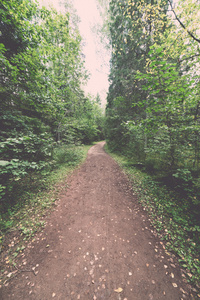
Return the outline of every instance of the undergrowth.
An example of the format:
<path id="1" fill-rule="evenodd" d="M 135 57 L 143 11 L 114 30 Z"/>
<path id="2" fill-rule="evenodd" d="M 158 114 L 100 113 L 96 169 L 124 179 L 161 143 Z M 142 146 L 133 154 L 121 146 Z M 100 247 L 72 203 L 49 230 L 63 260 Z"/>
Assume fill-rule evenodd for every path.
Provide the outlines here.
<path id="1" fill-rule="evenodd" d="M 0 283 L 8 276 L 15 265 L 15 259 L 23 250 L 26 246 L 29 240 L 34 238 L 35 233 L 42 230 L 45 225 L 45 216 L 55 207 L 55 203 L 61 191 L 67 189 L 67 178 L 77 166 L 85 160 L 88 151 L 91 145 L 81 146 L 72 149 L 71 154 L 69 150 L 65 151 L 64 147 L 60 148 L 54 155 L 54 163 L 55 167 L 52 171 L 31 175 L 31 179 L 27 177 L 21 183 L 16 191 L 12 194 L 13 198 L 16 194 L 16 198 L 11 207 L 11 201 L 0 215 L 0 253 L 2 264 L 0 279 Z"/>
<path id="2" fill-rule="evenodd" d="M 106 150 L 117 162 L 129 177 L 138 196 L 138 200 L 146 211 L 147 211 L 152 224 L 156 229 L 160 237 L 165 243 L 166 249 L 177 256 L 180 264 L 183 267 L 185 276 L 188 282 L 189 282 L 199 290 L 200 288 L 199 281 L 200 283 L 200 263 L 199 259 L 200 247 L 200 225 L 196 217 L 196 212 L 191 211 L 190 206 L 187 199 L 182 198 L 172 189 L 170 189 L 160 183 L 155 181 L 152 176 L 151 176 L 144 171 L 134 167 L 132 162 L 124 156 L 110 152 L 106 145 Z"/>

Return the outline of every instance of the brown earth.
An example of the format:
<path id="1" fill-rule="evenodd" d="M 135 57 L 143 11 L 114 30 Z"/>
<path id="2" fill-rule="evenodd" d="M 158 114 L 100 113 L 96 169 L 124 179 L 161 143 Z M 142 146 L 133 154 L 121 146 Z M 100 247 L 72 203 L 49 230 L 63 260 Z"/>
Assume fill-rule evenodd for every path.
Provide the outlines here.
<path id="1" fill-rule="evenodd" d="M 171 300 L 192 299 L 187 284 L 182 281 L 181 270 L 174 257 L 166 253 L 162 243 L 155 234 L 149 222 L 147 213 L 142 210 L 127 178 L 114 161 L 103 149 L 104 141 L 90 148 L 86 162 L 74 173 L 70 180 L 70 188 L 61 196 L 56 208 L 47 219 L 47 224 L 43 232 L 38 234 L 35 241 L 29 244 L 23 255 L 19 274 L 8 282 L 7 286 L 2 287 L 0 293 L 0 299 L 4 300 L 13 299 L 47 300 L 51 299 L 68 300 L 82 299 L 87 300 L 103 299 L 120 300 L 146 300 L 150 299 L 160 300 L 164 299 Z"/>

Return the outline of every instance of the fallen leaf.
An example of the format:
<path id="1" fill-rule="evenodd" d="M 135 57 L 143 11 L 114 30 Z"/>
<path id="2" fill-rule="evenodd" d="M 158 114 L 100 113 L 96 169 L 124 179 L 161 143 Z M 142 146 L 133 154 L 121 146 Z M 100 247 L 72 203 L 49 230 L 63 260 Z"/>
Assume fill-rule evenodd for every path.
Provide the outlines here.
<path id="1" fill-rule="evenodd" d="M 184 294 L 187 293 L 181 288 L 180 287 L 180 291 Z"/>
<path id="2" fill-rule="evenodd" d="M 92 275 L 94 271 L 94 269 L 91 269 L 89 272 L 90 275 Z"/>
<path id="3" fill-rule="evenodd" d="M 115 292 L 120 293 L 124 290 L 121 288 L 117 288 L 119 289 L 114 290 Z"/>
<path id="4" fill-rule="evenodd" d="M 178 287 L 176 283 L 172 283 L 173 287 Z"/>
<path id="5" fill-rule="evenodd" d="M 173 278 L 174 278 L 174 274 L 172 272 L 170 276 Z"/>

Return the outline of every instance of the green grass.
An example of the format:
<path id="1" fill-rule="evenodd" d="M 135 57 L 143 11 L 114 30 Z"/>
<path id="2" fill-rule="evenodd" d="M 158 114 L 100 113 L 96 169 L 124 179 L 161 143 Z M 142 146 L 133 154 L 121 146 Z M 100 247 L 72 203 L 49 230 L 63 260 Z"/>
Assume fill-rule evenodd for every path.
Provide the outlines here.
<path id="1" fill-rule="evenodd" d="M 190 205 L 187 199 L 182 198 L 173 190 L 168 188 L 159 182 L 157 182 L 150 175 L 132 165 L 134 164 L 126 157 L 109 151 L 108 147 L 106 145 L 105 149 L 116 161 L 125 172 L 127 174 L 133 185 L 134 190 L 137 194 L 139 201 L 145 210 L 147 211 L 152 224 L 156 229 L 158 234 L 165 244 L 166 250 L 169 251 L 177 256 L 184 271 L 184 275 L 188 282 L 190 282 L 196 291 L 197 292 L 200 288 L 199 281 L 200 283 L 200 263 L 199 259 L 200 247 L 200 227 L 196 217 L 195 211 L 191 211 Z"/>
<path id="2" fill-rule="evenodd" d="M 81 146 L 76 149 L 73 149 L 73 155 L 75 158 L 71 164 L 66 158 L 62 164 L 60 158 L 63 155 L 63 149 L 59 153 L 59 160 L 55 164 L 55 168 L 50 172 L 42 174 L 36 174 L 30 178 L 25 178 L 23 182 L 18 187 L 17 199 L 14 206 L 7 208 L 4 214 L 1 214 L 0 219 L 0 250 L 2 261 L 4 260 L 3 265 L 7 267 L 1 270 L 0 279 L 0 283 L 7 281 L 6 276 L 7 272 L 13 271 L 16 257 L 20 254 L 27 244 L 30 239 L 34 239 L 34 235 L 45 227 L 45 216 L 51 212 L 56 205 L 56 202 L 59 198 L 59 193 L 68 188 L 67 179 L 74 170 L 80 166 L 84 161 L 86 159 L 87 153 L 91 145 Z M 70 162 L 72 162 L 72 157 L 70 157 Z M 69 156 L 69 152 L 67 152 L 67 156 Z"/>

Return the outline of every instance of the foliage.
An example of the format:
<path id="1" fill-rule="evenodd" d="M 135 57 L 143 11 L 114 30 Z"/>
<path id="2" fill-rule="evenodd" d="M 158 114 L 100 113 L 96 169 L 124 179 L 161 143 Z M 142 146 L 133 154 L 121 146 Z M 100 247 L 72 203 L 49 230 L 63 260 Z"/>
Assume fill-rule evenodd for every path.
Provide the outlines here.
<path id="1" fill-rule="evenodd" d="M 145 118 L 145 111 L 139 104 L 140 100 L 147 98 L 147 92 L 141 89 L 142 84 L 136 77 L 137 70 L 144 71 L 149 50 L 154 41 L 159 41 L 161 32 L 162 32 L 166 25 L 166 1 L 160 1 L 151 5 L 148 1 L 110 1 L 110 20 L 109 24 L 110 32 L 110 39 L 112 50 L 110 81 L 111 82 L 108 95 L 108 103 L 106 112 L 108 121 L 110 116 L 116 115 L 116 121 L 119 127 L 121 123 L 134 120 L 135 124 L 140 124 L 140 120 Z M 124 132 L 120 133 L 120 130 L 117 136 L 115 134 L 115 144 L 123 147 L 124 139 Z M 110 135 L 109 131 L 113 129 L 106 125 L 106 135 Z M 119 144 L 121 140 L 123 144 Z"/>
<path id="2" fill-rule="evenodd" d="M 54 149 L 53 158 L 58 165 L 62 164 L 66 164 L 70 166 L 73 166 L 80 162 L 81 159 L 83 154 L 81 148 L 73 145 L 70 145 L 66 147 L 65 145 L 61 145 Z"/>
<path id="3" fill-rule="evenodd" d="M 143 164 L 149 172 L 153 173 L 159 178 L 166 178 L 171 177 L 170 181 L 179 189 L 181 184 L 184 191 L 192 201 L 195 192 L 199 200 L 200 191 L 198 183 L 200 154 L 199 131 L 199 60 L 200 56 L 198 39 L 192 37 L 198 37 L 199 20 L 197 16 L 199 4 L 192 1 L 180 1 L 170 14 L 168 10 L 171 6 L 170 1 L 127 1 L 110 1 L 110 20 L 109 24 L 110 32 L 109 36 L 112 49 L 112 53 L 110 77 L 110 86 L 108 96 L 108 103 L 106 111 L 105 134 L 109 147 L 125 154 L 137 163 Z M 193 16 L 186 16 L 189 10 Z M 174 16 L 181 22 L 174 22 Z"/>
<path id="4" fill-rule="evenodd" d="M 8 200 L 10 191 L 17 189 L 26 176 L 46 171 L 53 167 L 53 156 L 58 150 L 57 144 L 62 149 L 69 149 L 73 144 L 90 143 L 102 136 L 102 112 L 98 104 L 90 97 L 86 97 L 81 86 L 86 82 L 88 75 L 84 67 L 81 45 L 81 39 L 76 22 L 76 16 L 67 12 L 61 14 L 52 9 L 40 8 L 34 1 L 24 0 L 17 1 L 13 0 L 2 0 L 0 6 L 0 14 L 1 18 L 0 29 L 0 65 L 1 69 L 0 86 L 0 109 L 2 113 L 0 117 L 0 125 L 1 129 L 0 140 L 1 167 L 0 176 L 1 181 L 0 198 L 0 204 L 8 202 L 12 206 Z M 72 161 L 77 160 L 71 154 L 71 149 L 68 154 Z"/>

